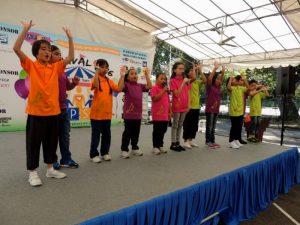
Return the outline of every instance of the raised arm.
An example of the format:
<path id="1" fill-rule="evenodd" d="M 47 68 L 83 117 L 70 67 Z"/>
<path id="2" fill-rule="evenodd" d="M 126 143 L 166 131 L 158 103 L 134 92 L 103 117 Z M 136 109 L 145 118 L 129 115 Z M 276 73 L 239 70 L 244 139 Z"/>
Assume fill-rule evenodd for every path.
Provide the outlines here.
<path id="1" fill-rule="evenodd" d="M 145 73 L 146 83 L 146 87 L 148 90 L 152 88 L 152 83 L 150 79 L 150 69 L 149 68 L 145 68 Z"/>
<path id="2" fill-rule="evenodd" d="M 231 75 L 229 79 L 229 81 L 227 85 L 227 89 L 230 93 L 232 91 L 231 84 L 234 78 L 232 75 Z"/>
<path id="3" fill-rule="evenodd" d="M 206 82 L 207 84 L 207 79 L 202 70 L 202 66 L 203 67 L 201 63 L 199 65 L 198 63 L 197 70 L 199 74 L 200 72 L 201 78 L 201 83 L 205 84 Z"/>
<path id="4" fill-rule="evenodd" d="M 123 90 L 125 87 L 125 80 L 124 82 L 125 75 L 127 71 L 126 66 L 121 66 L 120 69 L 120 78 L 118 82 L 118 90 L 119 92 L 123 91 Z"/>
<path id="5" fill-rule="evenodd" d="M 34 26 L 34 23 L 33 25 L 32 20 L 30 20 L 29 23 L 22 22 L 23 26 L 23 29 L 19 35 L 13 47 L 13 49 L 16 54 L 19 58 L 22 63 L 24 61 L 26 57 L 25 53 L 21 50 L 22 45 L 26 37 L 26 35 L 32 26 Z"/>
<path id="6" fill-rule="evenodd" d="M 207 84 L 211 86 L 212 84 L 213 76 L 214 78 L 217 68 L 218 70 L 219 65 L 216 61 L 214 64 L 214 68 L 213 69 L 209 75 L 207 80 Z"/>
<path id="7" fill-rule="evenodd" d="M 68 55 L 64 60 L 64 66 L 65 66 L 71 62 L 74 58 L 74 48 L 73 37 L 71 33 L 70 29 L 69 29 L 65 27 L 63 27 L 64 33 L 65 31 L 67 38 L 68 36 L 69 44 L 69 50 Z"/>

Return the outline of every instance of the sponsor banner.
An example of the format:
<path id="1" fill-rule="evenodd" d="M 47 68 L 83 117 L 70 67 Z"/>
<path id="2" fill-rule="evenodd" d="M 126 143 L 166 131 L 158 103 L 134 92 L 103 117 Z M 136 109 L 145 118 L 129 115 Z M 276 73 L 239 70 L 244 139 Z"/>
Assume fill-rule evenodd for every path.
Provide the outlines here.
<path id="1" fill-rule="evenodd" d="M 149 63 L 147 53 L 125 48 L 107 45 L 103 43 L 97 43 L 78 39 L 74 39 L 75 47 L 75 58 L 70 65 L 66 67 L 65 72 L 70 80 L 75 75 L 80 78 L 80 82 L 78 86 L 67 92 L 67 99 L 66 101 L 71 122 L 72 127 L 83 127 L 90 126 L 89 116 L 91 103 L 93 98 L 93 93 L 90 89 L 90 83 L 91 79 L 94 75 L 94 61 L 100 58 L 106 59 L 110 64 L 108 75 L 114 82 L 118 83 L 120 66 L 125 65 L 128 67 L 135 67 L 139 76 L 139 83 L 145 83 L 146 81 L 144 72 Z M 26 72 L 22 68 L 18 58 L 13 51 L 13 45 L 22 28 L 18 26 L 2 23 L 0 23 L 0 114 L 0 131 L 25 130 L 26 118 L 25 109 L 27 100 L 29 83 Z M 34 30 L 29 31 L 22 46 L 22 51 L 34 60 L 34 58 L 31 53 L 31 49 L 32 43 L 36 40 L 44 39 L 59 47 L 63 57 L 68 55 L 68 44 L 67 37 L 44 31 Z M 123 102 L 123 93 L 113 93 L 113 123 L 121 121 Z M 144 94 L 143 115 L 145 121 L 148 117 L 147 94 Z"/>

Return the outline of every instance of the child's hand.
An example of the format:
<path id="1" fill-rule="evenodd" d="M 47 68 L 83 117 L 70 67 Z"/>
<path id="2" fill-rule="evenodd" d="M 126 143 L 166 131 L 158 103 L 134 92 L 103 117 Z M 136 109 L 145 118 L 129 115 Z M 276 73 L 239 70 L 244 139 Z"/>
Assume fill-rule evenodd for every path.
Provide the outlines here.
<path id="1" fill-rule="evenodd" d="M 120 74 L 121 76 L 125 76 L 125 75 L 127 71 L 126 65 L 125 67 L 124 65 L 120 67 Z"/>
<path id="2" fill-rule="evenodd" d="M 222 72 L 225 72 L 225 68 L 226 69 L 224 64 L 223 66 L 222 64 Z"/>
<path id="3" fill-rule="evenodd" d="M 147 66 L 145 69 L 145 76 L 149 76 L 150 74 L 150 70 Z"/>
<path id="4" fill-rule="evenodd" d="M 168 117 L 169 121 L 172 117 L 172 111 L 169 111 L 169 119 Z"/>
<path id="5" fill-rule="evenodd" d="M 216 69 L 220 66 L 216 60 L 214 63 L 214 68 Z"/>
<path id="6" fill-rule="evenodd" d="M 24 29 L 30 30 L 31 27 L 35 25 L 31 22 L 33 21 L 31 20 L 27 23 L 22 21 L 21 23 L 22 23 Z"/>
<path id="7" fill-rule="evenodd" d="M 184 78 L 183 82 L 185 83 L 189 83 L 190 79 L 186 78 Z"/>
<path id="8" fill-rule="evenodd" d="M 77 85 L 79 83 L 80 79 L 78 76 L 74 76 L 73 79 L 73 83 Z"/>
<path id="9" fill-rule="evenodd" d="M 72 39 L 73 37 L 71 33 L 70 29 L 66 28 L 68 27 L 63 27 L 64 32 L 65 32 L 67 37 L 69 38 L 67 39 Z"/>
<path id="10" fill-rule="evenodd" d="M 202 67 L 203 67 L 202 63 L 199 63 L 197 66 L 198 71 L 202 71 Z"/>
<path id="11" fill-rule="evenodd" d="M 166 86 L 162 89 L 166 92 L 170 91 L 168 90 L 170 89 Z"/>

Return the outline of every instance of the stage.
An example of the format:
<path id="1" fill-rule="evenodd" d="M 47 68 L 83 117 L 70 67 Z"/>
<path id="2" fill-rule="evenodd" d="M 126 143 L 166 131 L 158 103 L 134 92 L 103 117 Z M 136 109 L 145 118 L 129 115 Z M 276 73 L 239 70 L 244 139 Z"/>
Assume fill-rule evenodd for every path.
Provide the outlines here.
<path id="1" fill-rule="evenodd" d="M 42 154 L 39 171 L 44 186 L 34 188 L 30 187 L 27 181 L 28 175 L 25 165 L 25 132 L 9 132 L 0 134 L 1 149 L 0 168 L 0 191 L 1 195 L 0 208 L 0 218 L 1 224 L 10 225 L 30 225 L 37 224 L 50 225 L 77 224 L 102 215 L 172 192 L 177 191 L 241 168 L 283 153 L 292 148 L 268 144 L 247 144 L 237 151 L 227 147 L 228 143 L 228 137 L 216 137 L 217 142 L 221 144 L 222 148 L 213 151 L 204 145 L 204 134 L 198 133 L 197 142 L 201 147 L 178 153 L 169 151 L 166 155 L 152 156 L 152 146 L 151 141 L 152 125 L 142 125 L 140 140 L 140 149 L 144 151 L 144 156 L 138 157 L 133 156 L 129 159 L 120 159 L 120 151 L 121 137 L 123 129 L 122 125 L 112 126 L 112 142 L 111 149 L 112 161 L 96 164 L 89 162 L 89 148 L 91 132 L 89 128 L 71 129 L 71 148 L 74 158 L 80 165 L 79 169 L 62 169 L 68 177 L 62 180 L 49 179 L 45 177 L 46 167 L 42 162 Z M 170 128 L 165 139 L 165 147 L 168 148 L 170 143 Z"/>

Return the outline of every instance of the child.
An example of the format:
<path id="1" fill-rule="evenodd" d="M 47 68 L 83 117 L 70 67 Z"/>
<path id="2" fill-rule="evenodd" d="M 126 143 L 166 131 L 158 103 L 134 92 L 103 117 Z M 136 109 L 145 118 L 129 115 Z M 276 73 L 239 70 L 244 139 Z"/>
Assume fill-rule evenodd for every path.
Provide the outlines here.
<path id="1" fill-rule="evenodd" d="M 190 82 L 191 84 L 195 79 L 195 75 L 192 79 L 184 78 L 184 64 L 180 62 L 176 62 L 172 68 L 172 73 L 170 81 L 170 89 L 172 93 L 172 113 L 173 119 L 171 137 L 172 141 L 170 149 L 178 152 L 186 150 L 180 144 L 180 136 L 183 122 L 187 113 L 189 109 L 189 91 L 191 88 Z"/>
<path id="2" fill-rule="evenodd" d="M 153 148 L 153 153 L 154 155 L 158 155 L 161 153 L 167 153 L 167 152 L 163 147 L 163 143 L 164 136 L 167 130 L 169 118 L 170 117 L 171 109 L 170 105 L 168 89 L 167 84 L 167 78 L 165 74 L 163 73 L 159 73 L 156 77 L 156 85 L 152 87 L 150 94 L 152 99 L 152 107 L 151 112 L 152 110 L 153 130 L 152 136 Z"/>
<path id="3" fill-rule="evenodd" d="M 98 59 L 95 63 L 95 74 L 91 81 L 91 88 L 94 92 L 94 96 L 92 100 L 90 115 L 92 133 L 91 137 L 90 154 L 90 158 L 92 162 L 96 163 L 100 163 L 101 159 L 99 156 L 99 151 L 97 150 L 100 140 L 100 133 L 101 135 L 101 142 L 100 153 L 104 161 L 110 161 L 111 159 L 109 152 L 111 141 L 111 130 L 112 108 L 113 99 L 112 96 L 112 92 L 119 92 L 122 90 L 113 81 L 106 76 L 106 75 L 109 70 L 109 65 L 107 61 L 103 59 Z"/>
<path id="4" fill-rule="evenodd" d="M 227 88 L 230 93 L 230 104 L 229 113 L 231 121 L 231 125 L 229 141 L 229 147 L 232 148 L 237 149 L 241 147 L 242 145 L 239 140 L 241 140 L 241 135 L 243 122 L 244 106 L 244 95 L 247 91 L 249 87 L 247 80 L 243 77 L 239 75 L 235 77 L 232 76 L 228 79 Z"/>
<path id="5" fill-rule="evenodd" d="M 69 50 L 68 57 L 63 60 L 50 64 L 51 52 L 51 46 L 49 42 L 45 40 L 39 40 L 34 42 L 32 46 L 32 52 L 36 59 L 36 61 L 32 61 L 21 49 L 23 43 L 27 33 L 33 25 L 32 20 L 28 23 L 23 23 L 23 29 L 19 35 L 14 45 L 13 49 L 19 58 L 22 66 L 28 75 L 30 84 L 26 112 L 28 115 L 26 127 L 26 143 L 27 169 L 30 171 L 28 180 L 31 186 L 37 186 L 42 185 L 41 179 L 39 177 L 36 169 L 38 168 L 39 164 L 40 145 L 42 144 L 43 148 L 44 161 L 47 165 L 46 177 L 58 178 L 59 179 L 66 177 L 66 174 L 53 169 L 58 139 L 58 116 L 60 113 L 59 100 L 59 84 L 58 82 L 59 76 L 63 74 L 65 66 L 74 59 L 74 52 L 73 39 L 70 30 L 66 28 L 63 29 L 69 40 Z"/>
<path id="6" fill-rule="evenodd" d="M 221 97 L 221 86 L 222 84 L 225 71 L 225 67 L 223 66 L 222 65 L 222 70 L 220 75 L 216 74 L 216 70 L 219 68 L 219 64 L 215 63 L 214 65 L 214 69 L 212 71 L 209 75 L 207 80 L 206 99 L 206 105 L 205 109 L 206 119 L 206 145 L 207 145 L 212 148 L 217 148 L 221 147 L 219 144 L 215 143 L 215 129 L 217 118 L 219 112 Z"/>
<path id="7" fill-rule="evenodd" d="M 71 82 L 66 75 L 67 74 L 62 74 L 64 75 L 59 76 L 59 103 L 61 112 L 59 116 L 59 144 L 61 155 L 61 159 L 59 164 L 57 160 L 58 158 L 55 153 L 55 161 L 53 165 L 54 169 L 58 169 L 61 167 L 74 168 L 78 168 L 79 165 L 71 158 L 71 153 L 69 148 L 70 146 L 70 121 L 67 109 L 66 101 L 67 97 L 66 90 L 71 90 L 78 84 L 80 79 L 75 75 Z M 51 45 L 51 63 L 55 63 L 62 60 L 61 53 L 60 49 L 56 45 Z"/>
<path id="8" fill-rule="evenodd" d="M 126 70 L 124 66 L 121 72 L 121 76 L 119 82 L 120 88 L 124 90 L 125 94 L 123 109 L 123 114 L 124 124 L 125 128 L 122 136 L 121 157 L 125 159 L 129 158 L 129 149 L 128 147 L 131 140 L 132 150 L 133 154 L 138 156 L 142 156 L 143 152 L 139 149 L 138 142 L 139 138 L 142 115 L 142 106 L 143 92 L 147 92 L 152 86 L 149 76 L 150 72 L 148 68 L 145 69 L 145 76 L 147 84 L 143 84 L 137 83 L 138 79 L 137 73 L 134 68 L 129 69 L 124 76 L 124 73 Z"/>
<path id="9" fill-rule="evenodd" d="M 202 72 L 202 66 L 203 65 L 199 64 L 196 71 L 200 73 L 201 75 L 201 80 L 195 80 L 191 85 L 192 87 L 190 91 L 189 90 L 190 109 L 186 115 L 183 125 L 183 136 L 184 142 L 183 147 L 188 148 L 197 147 L 199 146 L 191 141 L 195 138 L 195 137 L 198 130 L 198 125 L 200 110 L 200 91 L 202 87 L 202 84 L 205 84 L 207 80 L 205 76 Z M 195 71 L 193 67 L 187 71 L 188 77 L 188 78 L 192 79 L 195 75 Z"/>
<path id="10" fill-rule="evenodd" d="M 250 133 L 248 139 L 248 141 L 253 142 L 257 142 L 259 141 L 256 136 L 258 132 L 260 120 L 261 112 L 261 100 L 266 97 L 270 95 L 269 94 L 267 87 L 257 84 L 259 83 L 255 80 L 251 80 L 249 83 L 249 87 L 250 105 L 250 114 L 251 120 Z"/>

